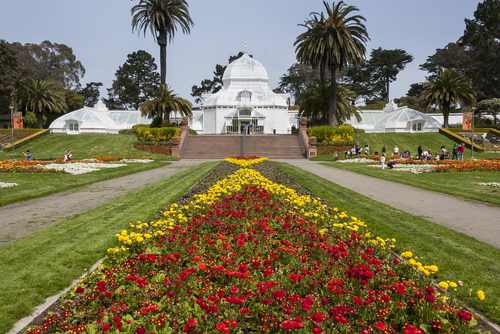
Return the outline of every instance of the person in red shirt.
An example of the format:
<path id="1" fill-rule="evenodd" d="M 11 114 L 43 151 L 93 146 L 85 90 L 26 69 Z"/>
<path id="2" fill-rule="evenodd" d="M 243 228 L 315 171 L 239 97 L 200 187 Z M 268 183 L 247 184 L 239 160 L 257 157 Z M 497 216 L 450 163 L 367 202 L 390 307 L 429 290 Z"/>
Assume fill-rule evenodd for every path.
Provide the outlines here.
<path id="1" fill-rule="evenodd" d="M 458 148 L 458 160 L 462 160 L 463 162 L 464 158 L 463 159 L 465 148 L 464 143 L 463 142 Z"/>

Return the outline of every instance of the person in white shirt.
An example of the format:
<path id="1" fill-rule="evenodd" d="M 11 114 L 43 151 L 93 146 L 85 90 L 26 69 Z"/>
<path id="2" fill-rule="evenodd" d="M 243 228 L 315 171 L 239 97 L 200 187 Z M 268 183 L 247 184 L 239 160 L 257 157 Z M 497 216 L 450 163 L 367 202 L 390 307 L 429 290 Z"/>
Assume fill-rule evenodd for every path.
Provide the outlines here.
<path id="1" fill-rule="evenodd" d="M 395 146 L 394 151 L 394 155 L 399 156 L 399 150 L 398 146 Z"/>

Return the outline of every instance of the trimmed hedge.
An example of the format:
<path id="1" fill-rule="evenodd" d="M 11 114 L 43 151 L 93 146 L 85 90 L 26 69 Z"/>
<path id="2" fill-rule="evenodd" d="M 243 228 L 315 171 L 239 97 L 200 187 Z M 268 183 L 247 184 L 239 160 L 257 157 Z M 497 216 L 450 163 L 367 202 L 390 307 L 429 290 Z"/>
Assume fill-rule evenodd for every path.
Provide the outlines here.
<path id="1" fill-rule="evenodd" d="M 472 144 L 468 143 L 468 140 L 461 136 L 455 133 L 459 131 L 450 131 L 449 129 L 441 128 L 440 128 L 438 132 L 442 134 L 458 143 L 464 143 L 466 147 L 470 149 Z M 485 150 L 486 149 L 476 144 L 474 144 L 474 150 L 480 152 L 484 152 Z M 467 131 L 462 130 L 462 131 L 467 132 Z M 480 132 L 482 131 L 477 131 Z"/>
<path id="2" fill-rule="evenodd" d="M 35 133 L 18 141 L 14 142 L 14 146 L 13 144 L 14 149 L 15 149 L 24 145 L 32 141 L 50 133 L 50 129 L 42 129 L 44 130 L 39 130 Z M 3 151 L 7 152 L 12 151 L 12 144 L 10 144 L 4 147 L 3 146 Z M 30 130 L 31 133 L 34 130 Z"/>
<path id="3" fill-rule="evenodd" d="M 307 133 L 309 137 L 314 136 L 317 138 L 317 143 L 334 143 L 349 142 L 354 140 L 354 127 L 350 125 L 340 125 L 338 128 L 327 126 L 311 127 L 307 129 Z"/>
<path id="4" fill-rule="evenodd" d="M 137 133 L 138 141 L 170 141 L 174 135 L 180 135 L 180 128 L 171 127 L 157 128 L 138 127 L 133 130 Z"/>

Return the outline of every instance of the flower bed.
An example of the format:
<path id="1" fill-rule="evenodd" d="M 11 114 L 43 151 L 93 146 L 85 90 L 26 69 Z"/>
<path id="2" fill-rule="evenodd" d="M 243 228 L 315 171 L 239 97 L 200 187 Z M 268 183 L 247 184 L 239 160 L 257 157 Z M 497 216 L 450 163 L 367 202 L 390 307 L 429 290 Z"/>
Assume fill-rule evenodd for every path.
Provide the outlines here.
<path id="1" fill-rule="evenodd" d="M 147 151 L 153 153 L 163 154 L 167 155 L 171 155 L 172 146 L 171 144 L 167 145 L 158 145 L 138 144 L 133 144 L 133 147 L 137 149 Z"/>
<path id="2" fill-rule="evenodd" d="M 55 332 L 88 333 L 112 332 L 117 333 L 272 333 L 296 332 L 305 333 L 421 333 L 425 332 L 474 333 L 475 317 L 442 294 L 448 287 L 433 288 L 428 278 L 439 268 L 418 263 L 410 252 L 402 253 L 407 262 L 392 257 L 390 251 L 395 240 L 385 240 L 371 235 L 364 223 L 334 208 L 329 208 L 319 199 L 304 195 L 297 185 L 287 187 L 291 180 L 263 161 L 250 169 L 240 169 L 216 183 L 202 181 L 209 189 L 184 200 L 183 205 L 173 204 L 151 221 L 132 223 L 130 229 L 116 234 L 119 244 L 109 249 L 103 264 L 79 283 L 72 292 L 62 297 L 59 312 L 49 316 L 41 326 L 26 330 L 31 334 Z M 230 170 L 227 162 L 220 165 L 215 174 L 222 175 L 220 171 Z M 484 294 L 478 292 L 478 298 L 484 298 Z M 277 184 L 278 180 L 288 185 Z"/>
<path id="3" fill-rule="evenodd" d="M 10 183 L 4 182 L 0 182 L 0 188 L 3 188 L 17 186 L 18 184 L 16 183 Z"/>

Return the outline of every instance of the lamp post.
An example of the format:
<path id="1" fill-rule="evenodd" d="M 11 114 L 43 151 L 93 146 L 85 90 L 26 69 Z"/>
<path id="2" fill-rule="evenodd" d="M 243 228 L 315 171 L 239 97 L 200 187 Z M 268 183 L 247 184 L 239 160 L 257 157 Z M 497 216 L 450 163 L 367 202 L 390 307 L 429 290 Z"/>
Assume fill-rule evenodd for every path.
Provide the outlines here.
<path id="1" fill-rule="evenodd" d="M 13 104 L 10 104 L 9 108 L 11 111 L 11 142 L 12 156 L 12 160 L 14 160 L 14 139 L 13 141 L 14 135 L 13 137 L 14 131 L 14 124 L 13 111 L 14 107 Z"/>
<path id="2" fill-rule="evenodd" d="M 474 115 L 476 108 L 477 107 L 472 107 L 472 112 L 471 133 L 471 159 L 474 159 L 473 153 L 474 143 Z"/>

